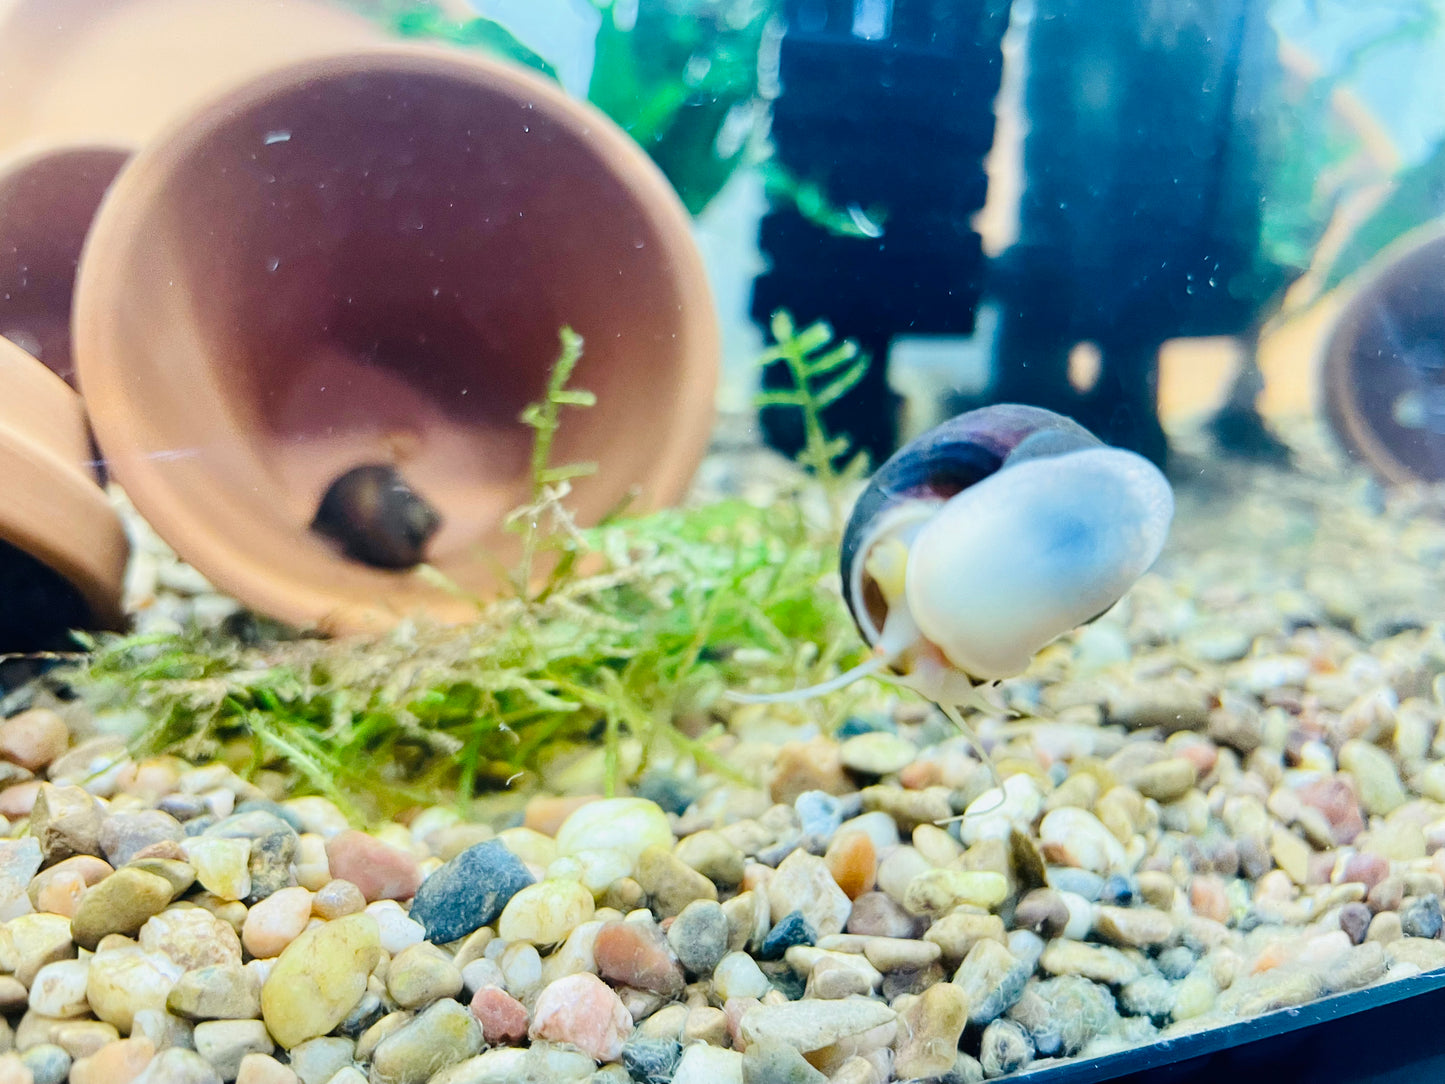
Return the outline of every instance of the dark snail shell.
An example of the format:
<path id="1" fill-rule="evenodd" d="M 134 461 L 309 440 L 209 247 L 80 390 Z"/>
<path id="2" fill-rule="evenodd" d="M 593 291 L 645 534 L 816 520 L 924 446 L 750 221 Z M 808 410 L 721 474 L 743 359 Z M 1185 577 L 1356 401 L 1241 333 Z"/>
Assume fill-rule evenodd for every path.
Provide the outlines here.
<path id="1" fill-rule="evenodd" d="M 900 502 L 923 499 L 947 500 L 1009 465 L 1026 459 L 1103 446 L 1099 440 L 1075 421 L 1046 409 L 1005 403 L 960 414 L 923 434 L 900 449 L 879 468 L 855 504 L 845 529 L 840 557 L 845 600 L 865 640 L 874 638 L 870 630 L 882 629 L 886 606 L 876 587 L 859 566 L 866 554 L 861 553 L 881 515 Z"/>
<path id="2" fill-rule="evenodd" d="M 393 466 L 375 464 L 356 467 L 340 475 L 328 488 L 310 525 L 312 530 L 338 543 L 348 557 L 378 568 L 393 570 L 411 568 L 423 561 L 426 544 L 441 526 L 442 518 L 435 508 L 414 491 Z"/>

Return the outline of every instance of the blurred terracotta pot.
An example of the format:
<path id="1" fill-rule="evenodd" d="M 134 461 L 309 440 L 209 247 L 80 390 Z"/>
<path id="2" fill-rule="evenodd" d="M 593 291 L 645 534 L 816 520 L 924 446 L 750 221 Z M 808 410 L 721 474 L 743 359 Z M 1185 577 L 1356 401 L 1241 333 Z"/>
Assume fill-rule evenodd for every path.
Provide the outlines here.
<path id="1" fill-rule="evenodd" d="M 0 138 L 0 151 L 27 140 L 140 146 L 176 117 L 238 81 L 273 66 L 314 55 L 381 41 L 381 31 L 366 18 L 318 0 L 0 0 Z"/>
<path id="2" fill-rule="evenodd" d="M 55 645 L 67 628 L 120 628 L 122 587 L 128 548 L 122 525 L 94 473 L 90 438 L 79 397 L 56 375 L 6 339 L 0 338 L 0 509 L 0 651 L 28 650 Z"/>
<path id="3" fill-rule="evenodd" d="M 1388 483 L 1445 482 L 1445 224 L 1445 220 L 1419 229 L 1387 248 L 1362 275 L 1326 343 L 1323 378 L 1327 415 L 1341 441 Z"/>
<path id="4" fill-rule="evenodd" d="M 596 461 L 597 475 L 577 482 L 571 505 L 583 522 L 596 521 L 636 486 L 644 508 L 680 497 L 705 449 L 711 425 L 719 345 L 713 309 L 687 216 L 664 178 L 634 143 L 605 117 L 528 72 L 456 54 L 419 49 L 383 49 L 306 62 L 264 76 L 200 110 L 132 160 L 105 200 L 82 259 L 73 332 L 81 385 L 109 467 L 159 534 L 217 585 L 263 613 L 336 631 L 378 627 L 419 611 L 445 621 L 466 619 L 474 607 L 406 572 L 385 572 L 348 559 L 308 527 L 331 481 L 360 464 L 391 464 L 444 518 L 426 558 L 462 589 L 486 595 L 516 551 L 501 519 L 528 499 L 531 430 L 518 421 L 523 406 L 540 398 L 565 324 L 587 341 L 573 384 L 596 393 L 595 408 L 568 411 L 555 446 L 555 462 Z"/>
<path id="5" fill-rule="evenodd" d="M 120 146 L 46 146 L 17 154 L 0 165 L 0 334 L 15 342 L 70 383 L 74 384 L 70 348 L 70 321 L 74 280 L 84 239 L 105 191 L 130 154 Z"/>

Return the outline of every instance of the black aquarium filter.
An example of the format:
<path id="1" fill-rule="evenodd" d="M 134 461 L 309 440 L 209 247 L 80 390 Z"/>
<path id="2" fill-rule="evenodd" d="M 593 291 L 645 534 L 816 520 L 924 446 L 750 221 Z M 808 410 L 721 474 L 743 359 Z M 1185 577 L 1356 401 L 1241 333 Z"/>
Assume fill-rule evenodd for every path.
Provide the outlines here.
<path id="1" fill-rule="evenodd" d="M 902 334 L 965 335 L 971 333 L 985 273 L 981 241 L 969 224 L 987 195 L 983 161 L 994 139 L 993 100 L 999 86 L 1008 6 L 1005 0 L 785 0 L 779 71 L 782 90 L 773 107 L 772 131 L 777 165 L 799 183 L 817 185 L 833 209 L 884 212 L 879 236 L 839 235 L 780 200 L 762 222 L 759 245 L 771 268 L 755 281 L 751 314 L 764 327 L 775 310 L 788 309 L 800 325 L 824 318 L 840 336 L 855 339 L 873 361 L 863 381 L 824 413 L 829 426 L 880 462 L 893 452 L 897 437 L 896 404 L 887 384 L 886 361 L 891 339 Z M 769 443 L 790 455 L 802 447 L 801 422 L 791 408 L 769 408 L 760 418 Z M 777 367 L 764 372 L 764 387 L 788 386 L 787 372 Z"/>

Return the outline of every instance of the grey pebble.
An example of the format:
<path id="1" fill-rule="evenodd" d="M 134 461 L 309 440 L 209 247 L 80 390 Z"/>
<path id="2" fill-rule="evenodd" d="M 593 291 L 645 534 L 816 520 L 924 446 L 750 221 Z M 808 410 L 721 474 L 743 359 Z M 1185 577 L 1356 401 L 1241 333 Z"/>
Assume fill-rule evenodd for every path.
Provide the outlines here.
<path id="1" fill-rule="evenodd" d="M 749 1046 L 743 1055 L 743 1084 L 825 1084 L 827 1077 L 809 1063 L 797 1049 L 778 1040 L 765 1040 Z"/>
<path id="2" fill-rule="evenodd" d="M 1028 1064 L 1034 1056 L 1034 1045 L 1022 1026 L 1010 1020 L 995 1020 L 984 1029 L 981 1043 L 980 1060 L 985 1078 L 994 1078 L 1018 1071 Z"/>
<path id="3" fill-rule="evenodd" d="M 434 871 L 418 889 L 409 916 L 424 927 L 430 940 L 442 944 L 457 940 L 494 921 L 515 894 L 533 883 L 533 878 L 522 862 L 498 840 L 488 840 L 468 848 Z"/>
<path id="4" fill-rule="evenodd" d="M 726 913 L 721 904 L 710 900 L 696 900 L 686 906 L 669 927 L 667 939 L 678 959 L 689 974 L 696 976 L 710 975 L 727 952 L 730 931 Z"/>
<path id="5" fill-rule="evenodd" d="M 623 1045 L 621 1057 L 623 1065 L 632 1079 L 639 1084 L 667 1084 L 671 1081 L 681 1055 L 681 1044 L 674 1040 L 652 1039 L 633 1039 Z"/>
<path id="6" fill-rule="evenodd" d="M 72 1059 L 65 1049 L 51 1043 L 42 1043 L 26 1049 L 20 1056 L 21 1060 L 30 1071 L 33 1078 L 33 1084 L 64 1084 L 69 1074 Z"/>
<path id="7" fill-rule="evenodd" d="M 1442 928 L 1445 924 L 1445 918 L 1442 914 L 1439 896 L 1430 894 L 1405 901 L 1399 910 L 1402 932 L 1408 937 L 1436 938 L 1440 936 Z"/>

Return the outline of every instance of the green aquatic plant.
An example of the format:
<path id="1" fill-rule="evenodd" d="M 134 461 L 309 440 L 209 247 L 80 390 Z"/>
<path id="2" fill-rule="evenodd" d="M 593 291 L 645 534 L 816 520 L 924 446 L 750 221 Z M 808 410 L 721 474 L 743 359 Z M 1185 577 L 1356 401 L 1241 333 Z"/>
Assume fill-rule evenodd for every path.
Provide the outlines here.
<path id="1" fill-rule="evenodd" d="M 458 628 L 408 622 L 377 638 L 330 641 L 279 630 L 189 630 L 174 634 L 101 637 L 64 679 L 97 712 L 145 720 L 132 742 L 137 753 L 174 753 L 193 759 L 226 755 L 246 774 L 280 767 L 303 789 L 323 793 L 363 817 L 453 798 L 463 803 L 487 789 L 536 783 L 562 751 L 599 756 L 601 785 L 610 792 L 661 753 L 727 772 L 713 747 L 734 707 L 720 695 L 728 688 L 806 684 L 856 660 L 860 650 L 836 586 L 836 521 L 808 514 L 807 490 L 842 487 L 849 476 L 830 465 L 843 448 L 823 430 L 816 415 L 852 372 L 853 349 L 833 344 L 825 326 L 800 329 L 781 316 L 772 325 L 779 338 L 766 357 L 785 360 L 798 379 L 793 401 L 810 419 L 810 450 L 822 481 L 797 473 L 793 492 L 762 508 L 735 498 L 578 527 L 566 513 L 565 492 L 580 468 L 551 463 L 551 442 L 566 408 L 585 409 L 592 397 L 567 385 L 583 344 L 568 330 L 544 397 L 522 415 L 534 432 L 532 501 L 513 518 L 526 554 L 501 598 L 477 601 L 476 619 Z M 837 697 L 817 710 L 835 722 L 848 701 Z"/>

